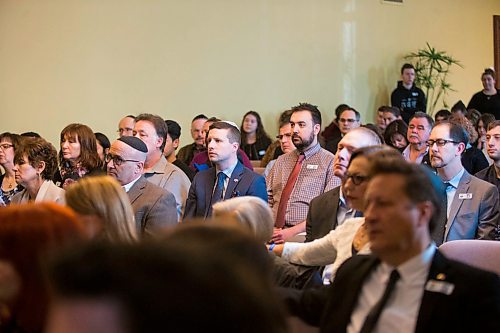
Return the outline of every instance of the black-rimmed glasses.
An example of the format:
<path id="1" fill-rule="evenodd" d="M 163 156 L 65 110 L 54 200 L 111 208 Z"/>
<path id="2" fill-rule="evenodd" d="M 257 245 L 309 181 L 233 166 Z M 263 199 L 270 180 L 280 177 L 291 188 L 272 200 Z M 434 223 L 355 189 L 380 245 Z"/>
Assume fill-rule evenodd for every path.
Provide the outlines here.
<path id="1" fill-rule="evenodd" d="M 428 140 L 426 143 L 426 144 L 428 147 L 432 147 L 435 144 L 437 144 L 438 147 L 442 147 L 446 145 L 448 143 L 452 143 L 456 144 L 461 143 L 451 140 L 441 139 L 437 139 L 435 140 Z"/>
<path id="2" fill-rule="evenodd" d="M 122 157 L 115 155 L 111 154 L 107 154 L 105 157 L 105 162 L 108 163 L 112 160 L 114 165 L 116 166 L 120 166 L 121 165 L 125 162 L 141 162 L 137 160 L 123 159 Z"/>

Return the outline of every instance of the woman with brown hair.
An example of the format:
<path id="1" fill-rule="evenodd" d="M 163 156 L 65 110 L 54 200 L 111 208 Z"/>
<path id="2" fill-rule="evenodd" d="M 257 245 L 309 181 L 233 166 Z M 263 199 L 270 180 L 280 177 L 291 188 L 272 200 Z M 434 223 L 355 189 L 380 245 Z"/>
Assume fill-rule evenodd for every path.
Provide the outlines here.
<path id="1" fill-rule="evenodd" d="M 242 122 L 240 129 L 241 129 L 241 149 L 246 153 L 250 160 L 261 160 L 265 154 L 266 150 L 272 142 L 265 130 L 260 115 L 255 111 L 248 111 L 244 116 Z"/>
<path id="2" fill-rule="evenodd" d="M 0 164 L 6 173 L 0 175 L 0 206 L 8 205 L 14 195 L 24 188 L 16 182 L 15 175 L 13 170 L 14 166 L 14 154 L 21 140 L 19 135 L 7 132 L 0 134 Z"/>
<path id="3" fill-rule="evenodd" d="M 59 153 L 59 169 L 54 178 L 54 182 L 60 187 L 65 188 L 86 175 L 102 174 L 102 163 L 97 152 L 96 138 L 93 132 L 88 126 L 81 124 L 74 123 L 65 127 L 60 134 L 60 141 L 61 149 Z"/>
<path id="4" fill-rule="evenodd" d="M 13 205 L 0 209 L 0 263 L 0 332 L 13 333 L 35 333 L 42 332 L 48 308 L 48 293 L 44 285 L 43 266 L 49 255 L 61 253 L 66 246 L 72 245 L 76 242 L 86 239 L 83 227 L 73 212 L 68 208 L 51 203 Z"/>
<path id="5" fill-rule="evenodd" d="M 55 148 L 52 144 L 41 138 L 24 138 L 15 153 L 14 162 L 15 164 L 14 169 L 16 181 L 25 188 L 12 198 L 12 203 L 22 203 L 32 201 L 36 202 L 51 201 L 56 202 L 60 204 L 64 204 L 64 190 L 56 186 L 52 181 L 53 175 L 57 168 L 57 153 Z"/>

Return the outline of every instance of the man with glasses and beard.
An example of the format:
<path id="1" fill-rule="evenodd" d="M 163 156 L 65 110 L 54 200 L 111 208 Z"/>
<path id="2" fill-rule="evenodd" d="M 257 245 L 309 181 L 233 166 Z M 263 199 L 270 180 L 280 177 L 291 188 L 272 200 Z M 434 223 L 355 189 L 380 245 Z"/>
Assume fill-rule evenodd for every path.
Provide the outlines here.
<path id="1" fill-rule="evenodd" d="M 271 241 L 275 243 L 281 243 L 300 233 L 305 231 L 305 221 L 309 207 L 309 202 L 315 197 L 339 185 L 341 180 L 333 175 L 333 165 L 334 155 L 321 148 L 317 138 L 321 128 L 321 113 L 316 106 L 306 103 L 302 103 L 297 106 L 293 107 L 290 122 L 292 134 L 292 139 L 296 149 L 279 157 L 266 178 L 269 202 L 275 218 L 275 230 Z"/>

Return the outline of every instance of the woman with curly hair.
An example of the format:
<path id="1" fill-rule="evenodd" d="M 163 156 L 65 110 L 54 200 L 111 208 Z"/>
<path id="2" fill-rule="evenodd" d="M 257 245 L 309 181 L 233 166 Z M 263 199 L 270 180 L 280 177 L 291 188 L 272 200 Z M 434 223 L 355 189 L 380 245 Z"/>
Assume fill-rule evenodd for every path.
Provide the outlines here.
<path id="1" fill-rule="evenodd" d="M 241 129 L 241 149 L 246 153 L 250 160 L 261 160 L 272 141 L 264 129 L 260 115 L 254 111 L 248 111 L 244 116 L 240 127 Z"/>
<path id="2" fill-rule="evenodd" d="M 104 174 L 102 167 L 103 162 L 100 159 L 97 150 L 96 138 L 93 132 L 88 126 L 81 124 L 74 123 L 65 127 L 60 134 L 60 143 L 61 149 L 59 153 L 59 169 L 54 178 L 56 185 L 65 189 L 71 184 L 83 177 L 87 175 L 100 174 Z"/>
<path id="3" fill-rule="evenodd" d="M 32 201 L 36 202 L 51 201 L 64 204 L 64 190 L 56 186 L 52 181 L 54 173 L 57 168 L 57 152 L 55 148 L 52 144 L 41 138 L 24 138 L 15 153 L 14 160 L 15 165 L 14 170 L 16 181 L 24 187 L 22 191 L 16 194 L 12 199 L 11 203 L 22 203 Z"/>

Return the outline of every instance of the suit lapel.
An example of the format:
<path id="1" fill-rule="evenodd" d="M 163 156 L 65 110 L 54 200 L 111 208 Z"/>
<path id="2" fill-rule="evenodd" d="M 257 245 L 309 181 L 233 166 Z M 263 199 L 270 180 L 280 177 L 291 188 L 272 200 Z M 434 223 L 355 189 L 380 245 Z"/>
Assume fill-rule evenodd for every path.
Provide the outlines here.
<path id="1" fill-rule="evenodd" d="M 447 296 L 437 292 L 433 292 L 426 290 L 424 285 L 424 291 L 418 317 L 417 318 L 415 333 L 424 333 L 429 331 L 429 329 L 433 324 L 433 320 L 436 320 L 436 316 L 432 314 L 439 314 L 439 310 L 442 305 L 442 300 Z M 447 265 L 446 258 L 437 250 L 436 250 L 429 272 L 426 283 L 431 280 L 442 281 L 446 281 L 447 275 L 445 274 Z"/>
<path id="2" fill-rule="evenodd" d="M 214 189 L 215 183 L 216 171 L 215 167 L 213 167 L 209 169 L 210 171 L 207 175 L 208 179 L 205 183 L 205 210 L 206 214 L 210 211 L 211 205 L 212 196 Z"/>
<path id="3" fill-rule="evenodd" d="M 241 179 L 244 169 L 242 164 L 238 161 L 236 166 L 231 175 L 231 178 L 228 183 L 224 196 L 224 200 L 228 199 L 234 196 L 238 196 L 239 195 L 235 195 L 236 189 Z"/>
<path id="4" fill-rule="evenodd" d="M 446 230 L 444 240 L 446 240 L 451 227 L 454 222 L 456 216 L 464 200 L 459 198 L 459 195 L 468 191 L 471 179 L 471 175 L 465 170 L 462 178 L 461 178 L 454 196 L 449 215 L 448 222 L 446 226 Z"/>
<path id="5" fill-rule="evenodd" d="M 145 176 L 141 176 L 133 186 L 132 186 L 127 194 L 128 194 L 131 204 L 135 202 L 142 194 L 147 185 L 147 180 L 143 177 Z"/>
<path id="6" fill-rule="evenodd" d="M 339 204 L 340 206 L 340 186 L 336 187 L 338 188 L 335 188 L 332 194 L 332 205 L 333 209 L 332 210 L 330 219 L 331 223 L 329 224 L 331 228 L 327 232 L 327 233 L 331 230 L 335 229 L 338 225 L 337 215 Z"/>

